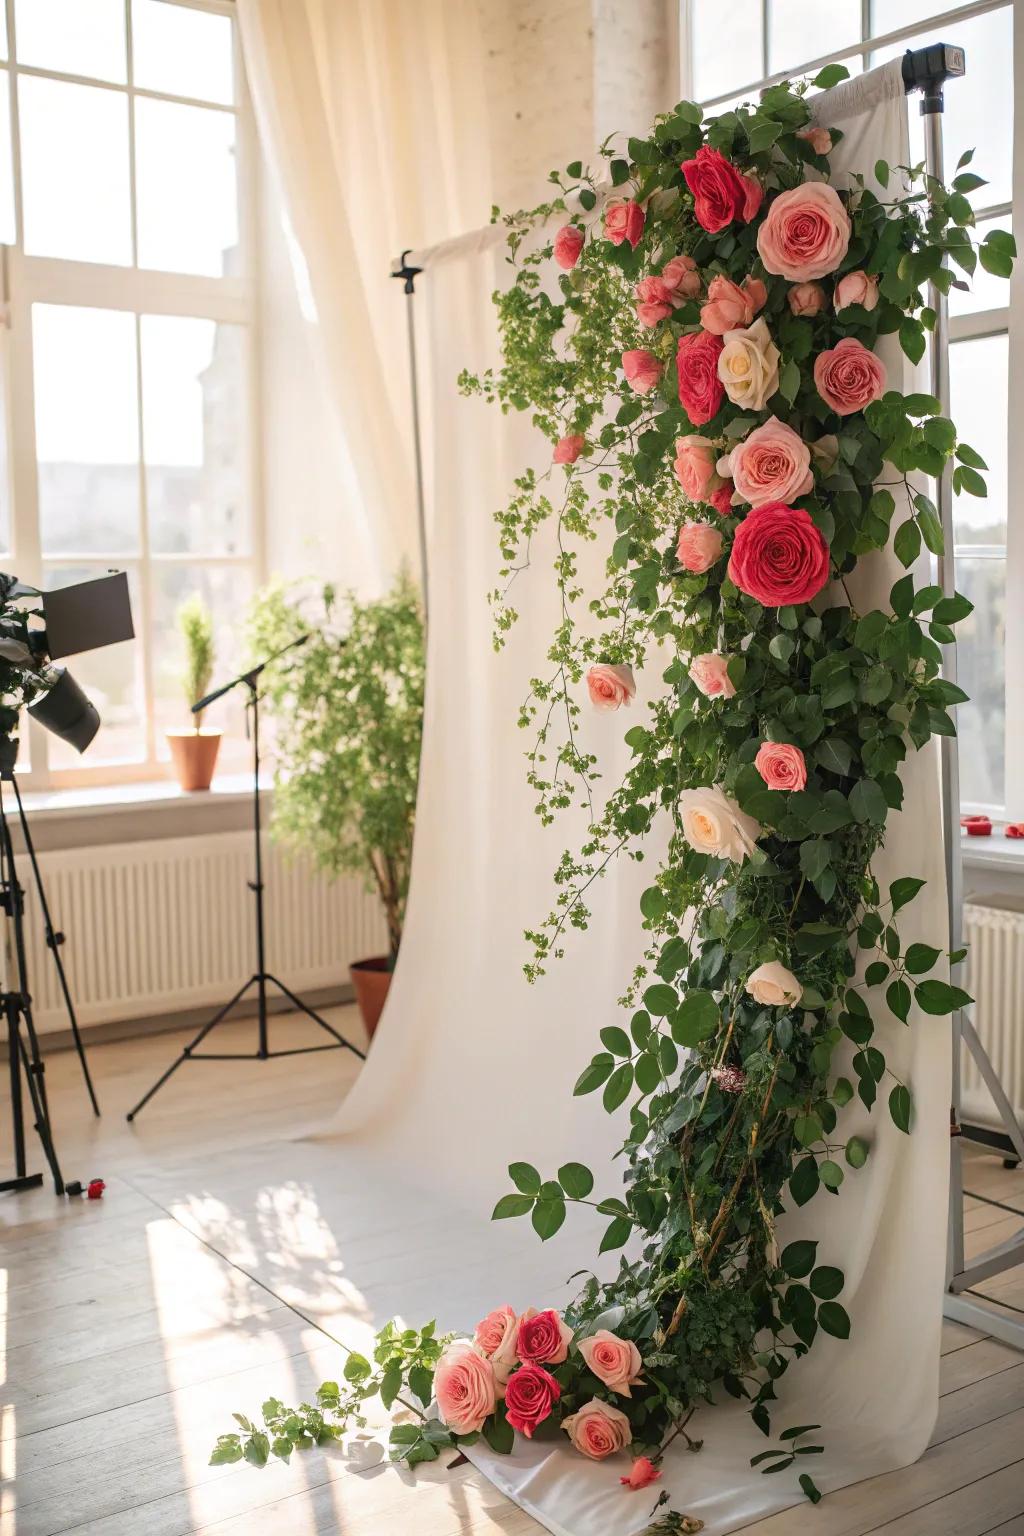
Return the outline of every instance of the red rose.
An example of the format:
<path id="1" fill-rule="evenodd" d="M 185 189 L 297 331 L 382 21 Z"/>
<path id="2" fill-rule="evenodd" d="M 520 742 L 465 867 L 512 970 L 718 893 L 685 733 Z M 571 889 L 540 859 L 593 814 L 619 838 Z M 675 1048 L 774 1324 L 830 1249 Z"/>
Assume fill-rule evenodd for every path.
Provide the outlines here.
<path id="1" fill-rule="evenodd" d="M 737 219 L 747 223 L 756 215 L 763 197 L 763 190 L 755 179 L 742 175 L 720 151 L 702 145 L 693 159 L 683 163 L 681 169 L 695 201 L 695 215 L 699 224 L 710 233 L 716 233 Z"/>
<path id="2" fill-rule="evenodd" d="M 633 201 L 608 203 L 604 216 L 604 235 L 612 244 L 619 245 L 627 240 L 634 250 L 642 235 L 645 222 L 645 214 L 641 205 Z"/>
<path id="3" fill-rule="evenodd" d="M 530 1438 L 538 1425 L 549 1417 L 561 1394 L 559 1384 L 549 1372 L 534 1364 L 526 1364 L 513 1373 L 508 1380 L 505 1396 L 506 1416 L 513 1428 Z"/>
<path id="4" fill-rule="evenodd" d="M 576 226 L 570 224 L 559 229 L 554 238 L 553 253 L 556 262 L 563 270 L 570 270 L 575 267 L 584 244 L 584 232 Z"/>
<path id="5" fill-rule="evenodd" d="M 516 1341 L 516 1351 L 523 1364 L 551 1363 L 560 1364 L 567 1358 L 569 1344 L 573 1337 L 573 1332 L 552 1308 L 538 1312 L 529 1307 L 521 1316 Z"/>
<path id="6" fill-rule="evenodd" d="M 730 516 L 733 509 L 731 500 L 734 488 L 732 481 L 727 481 L 724 485 L 713 492 L 709 499 L 710 504 L 720 516 Z"/>
<path id="7" fill-rule="evenodd" d="M 728 568 L 728 576 L 739 589 L 767 607 L 806 603 L 823 588 L 829 577 L 829 546 L 806 511 L 774 501 L 751 511 L 740 525 L 735 536 Z"/>
<path id="8" fill-rule="evenodd" d="M 700 330 L 680 337 L 677 350 L 677 371 L 679 400 L 692 424 L 698 426 L 706 423 L 716 415 L 723 401 L 724 387 L 718 376 L 718 360 L 724 346 L 721 338 Z"/>

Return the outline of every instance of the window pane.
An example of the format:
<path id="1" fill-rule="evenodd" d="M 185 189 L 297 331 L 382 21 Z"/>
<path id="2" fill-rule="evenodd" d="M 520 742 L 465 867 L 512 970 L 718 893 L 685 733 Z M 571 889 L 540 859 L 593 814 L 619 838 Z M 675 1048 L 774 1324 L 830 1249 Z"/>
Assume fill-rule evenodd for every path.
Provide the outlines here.
<path id="1" fill-rule="evenodd" d="M 872 36 L 879 36 L 930 18 L 963 3 L 963 0 L 871 0 L 870 32 Z"/>
<path id="2" fill-rule="evenodd" d="M 846 44 L 859 41 L 861 36 L 860 0 L 831 0 L 827 6 L 819 0 L 771 0 L 769 18 L 769 74 L 786 69 L 796 69 L 811 59 L 835 52 Z"/>
<path id="3" fill-rule="evenodd" d="M 163 270 L 218 276 L 236 273 L 238 235 L 234 116 L 230 113 L 145 99 L 135 100 L 139 266 Z"/>
<path id="4" fill-rule="evenodd" d="M 249 546 L 247 479 L 248 434 L 246 418 L 245 335 L 242 327 L 207 320 L 146 315 L 141 320 L 144 450 L 151 549 L 161 553 L 244 554 Z"/>
<path id="5" fill-rule="evenodd" d="M 19 78 L 19 104 L 23 182 L 25 251 L 30 254 L 122 265 L 131 263 L 127 98 L 120 92 L 23 75 Z"/>
<path id="6" fill-rule="evenodd" d="M 957 626 L 957 651 L 959 683 L 970 696 L 970 702 L 957 707 L 956 713 L 959 743 L 961 802 L 999 807 L 1005 803 L 1004 757 L 1005 741 L 1005 562 L 1000 559 L 959 559 L 957 565 L 957 587 L 974 605 L 974 611 Z"/>
<path id="7" fill-rule="evenodd" d="M 15 0 L 17 58 L 19 63 L 65 73 L 124 83 L 127 79 L 123 0 Z"/>
<path id="8" fill-rule="evenodd" d="M 134 84 L 147 89 L 228 104 L 234 100 L 233 63 L 233 30 L 230 18 L 156 0 L 133 0 L 132 17 Z"/>
<path id="9" fill-rule="evenodd" d="M 951 414 L 961 438 L 977 450 L 988 464 L 987 480 L 988 496 L 981 499 L 964 494 L 954 498 L 954 520 L 957 544 L 1005 544 L 1007 511 L 1008 403 L 1008 336 L 1004 335 L 954 343 L 950 348 Z"/>
<path id="10" fill-rule="evenodd" d="M 944 94 L 945 110 L 943 115 L 944 155 L 947 179 L 951 179 L 958 159 L 965 150 L 974 148 L 977 152 L 971 169 L 987 179 L 987 185 L 970 194 L 974 206 L 981 208 L 1011 200 L 1013 114 L 1012 41 L 1011 7 L 987 13 L 962 24 L 940 27 L 873 54 L 875 65 L 900 55 L 908 49 L 939 41 L 964 47 L 966 55 L 966 75 L 948 83 Z M 912 160 L 924 159 L 923 120 L 912 105 L 910 120 Z"/>
<path id="11" fill-rule="evenodd" d="M 144 700 L 142 678 L 142 648 L 137 639 L 69 658 L 68 668 L 98 709 L 102 723 L 96 737 L 83 755 L 51 735 L 48 742 L 50 768 L 57 771 L 81 765 L 96 766 L 108 763 L 140 762 L 145 759 Z M 67 566 L 43 564 L 43 587 L 50 590 L 90 580 L 106 574 L 106 567 L 85 565 Z M 131 599 L 137 634 L 142 630 L 142 619 L 135 573 L 129 572 Z"/>
<path id="12" fill-rule="evenodd" d="M 0 244 L 13 245 L 16 239 L 16 229 L 10 125 L 10 88 L 8 71 L 4 70 L 0 72 Z"/>
<path id="13" fill-rule="evenodd" d="M 762 47 L 761 0 L 695 0 L 693 7 L 692 37 L 693 47 L 693 88 L 696 99 L 701 101 L 723 94 L 761 78 L 763 74 Z"/>
<path id="14" fill-rule="evenodd" d="M 245 567 L 155 561 L 152 584 L 154 608 L 153 640 L 156 741 L 158 757 L 169 758 L 165 730 L 187 728 L 191 719 L 182 681 L 184 650 L 175 618 L 183 601 L 198 592 L 213 614 L 215 643 L 214 684 L 237 675 L 248 662 L 242 632 L 244 618 L 252 593 L 252 575 Z M 251 749 L 245 738 L 244 699 L 242 691 L 237 689 L 209 708 L 202 725 L 225 732 L 218 760 L 218 771 L 241 771 L 249 767 Z"/>
<path id="15" fill-rule="evenodd" d="M 0 57 L 7 59 L 9 50 L 8 45 L 8 36 L 6 10 L 6 6 L 0 6 Z"/>
<path id="16" fill-rule="evenodd" d="M 138 438 L 135 334 L 134 316 L 122 312 L 35 304 L 33 312 L 36 442 L 38 464 L 40 533 L 43 553 L 134 552 L 138 547 Z"/>

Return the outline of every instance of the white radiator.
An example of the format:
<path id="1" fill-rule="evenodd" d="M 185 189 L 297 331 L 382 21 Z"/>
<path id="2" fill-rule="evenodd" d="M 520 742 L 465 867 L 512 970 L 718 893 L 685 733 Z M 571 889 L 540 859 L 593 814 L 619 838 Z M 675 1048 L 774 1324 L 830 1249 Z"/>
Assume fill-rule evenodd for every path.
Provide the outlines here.
<path id="1" fill-rule="evenodd" d="M 130 843 L 39 854 L 39 862 L 55 928 L 68 936 L 61 949 L 79 1021 L 82 1025 L 165 1014 L 226 1000 L 255 970 L 254 897 L 245 884 L 253 876 L 251 833 L 235 832 L 220 835 Z M 330 882 L 273 847 L 267 839 L 265 863 L 268 968 L 294 989 L 311 990 L 347 982 L 349 962 L 386 951 L 386 929 L 376 900 L 350 877 Z M 19 874 L 26 891 L 26 937 L 35 1022 L 40 1032 L 69 1028 L 54 964 L 46 945 L 30 865 L 19 857 Z"/>
<path id="2" fill-rule="evenodd" d="M 974 1025 L 1008 1096 L 1020 1117 L 1024 1118 L 1024 903 L 1008 896 L 992 896 L 985 904 L 968 902 L 964 908 L 964 938 L 968 947 L 966 988 L 976 1000 L 972 1012 Z M 994 1105 L 969 1051 L 963 1052 L 962 1118 L 980 1123 L 996 1124 Z"/>

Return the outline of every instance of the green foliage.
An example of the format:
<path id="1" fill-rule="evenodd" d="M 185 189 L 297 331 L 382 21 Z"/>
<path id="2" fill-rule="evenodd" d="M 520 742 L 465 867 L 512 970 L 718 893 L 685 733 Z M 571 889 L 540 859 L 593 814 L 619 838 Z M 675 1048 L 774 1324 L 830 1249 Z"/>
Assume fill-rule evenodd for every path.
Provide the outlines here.
<path id="1" fill-rule="evenodd" d="M 189 709 L 209 692 L 214 663 L 215 651 L 212 614 L 200 593 L 196 592 L 183 601 L 177 610 L 176 623 L 184 643 L 185 653 L 185 667 L 183 677 L 184 694 Z M 196 732 L 201 728 L 202 712 L 191 717 Z"/>
<path id="2" fill-rule="evenodd" d="M 271 654 L 307 632 L 310 639 L 273 662 L 265 673 L 265 695 L 273 721 L 275 766 L 274 833 L 309 854 L 320 869 L 333 876 L 347 872 L 361 873 L 380 898 L 387 920 L 393 955 L 400 942 L 409 877 L 417 788 L 424 690 L 423 622 L 418 594 L 405 576 L 384 599 L 360 603 L 351 595 L 340 601 L 328 586 L 317 603 L 278 583 L 257 595 L 250 612 L 249 633 L 253 654 Z"/>

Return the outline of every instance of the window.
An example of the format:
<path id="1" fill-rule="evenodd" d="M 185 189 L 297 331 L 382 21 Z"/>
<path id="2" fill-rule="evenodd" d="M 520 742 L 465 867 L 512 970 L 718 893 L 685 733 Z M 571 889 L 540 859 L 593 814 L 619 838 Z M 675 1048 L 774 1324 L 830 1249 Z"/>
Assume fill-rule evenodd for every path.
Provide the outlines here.
<path id="1" fill-rule="evenodd" d="M 976 165 L 989 183 L 972 195 L 980 231 L 989 222 L 1011 229 L 1014 101 L 1012 7 L 1008 0 L 966 7 L 935 0 L 758 0 L 683 0 L 683 92 L 721 112 L 752 96 L 774 77 L 793 76 L 834 57 L 855 74 L 936 40 L 964 47 L 968 73 L 947 87 L 943 127 L 947 175 L 965 149 L 976 148 Z M 958 710 L 961 798 L 966 808 L 1001 812 L 1007 797 L 1007 740 L 1024 733 L 1024 721 L 1007 720 L 1006 639 L 1010 286 L 979 271 L 969 294 L 954 288 L 950 296 L 951 413 L 965 439 L 976 447 L 989 464 L 988 499 L 954 498 L 958 588 L 975 603 L 975 612 L 958 629 L 959 678 L 972 700 Z M 912 159 L 925 158 L 920 116 L 910 112 Z"/>
<path id="2" fill-rule="evenodd" d="M 154 777 L 168 757 L 164 730 L 188 724 L 175 613 L 185 597 L 198 590 L 213 609 L 220 676 L 242 667 L 238 622 L 260 573 L 260 524 L 255 497 L 252 203 L 253 136 L 230 0 L 0 0 L 0 237 L 8 321 L 0 346 L 9 453 L 0 484 L 0 567 L 46 589 L 78 582 L 117 568 L 129 575 L 137 640 L 70 659 L 68 664 L 99 707 L 104 724 L 84 758 L 29 723 L 28 783 L 40 786 Z M 234 727 L 222 746 L 221 767 L 241 767 L 248 762 L 243 734 Z M 238 727 L 237 702 L 229 700 L 211 710 L 211 725 Z"/>

